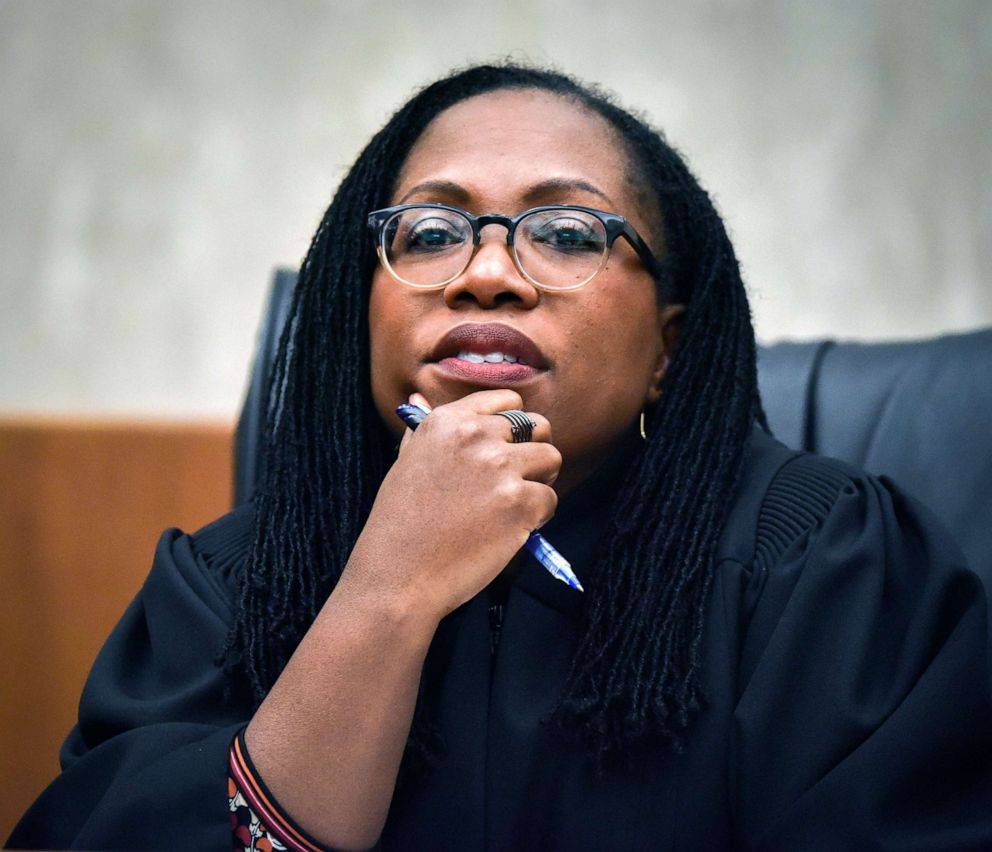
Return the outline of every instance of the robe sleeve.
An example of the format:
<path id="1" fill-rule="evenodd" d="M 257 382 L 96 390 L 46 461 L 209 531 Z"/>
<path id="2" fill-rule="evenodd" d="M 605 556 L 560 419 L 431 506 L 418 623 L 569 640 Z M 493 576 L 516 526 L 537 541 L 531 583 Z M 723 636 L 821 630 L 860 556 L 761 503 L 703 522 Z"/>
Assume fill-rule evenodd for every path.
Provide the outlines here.
<path id="1" fill-rule="evenodd" d="M 149 849 L 153 848 L 230 849 L 232 841 L 228 799 L 228 754 L 233 738 L 250 717 L 251 703 L 216 664 L 232 620 L 230 571 L 246 550 L 251 514 L 242 509 L 191 537 L 171 529 L 159 540 L 151 573 L 97 657 L 81 698 L 78 721 L 59 754 L 63 770 L 22 819 L 7 844 L 14 848 Z"/>
<path id="2" fill-rule="evenodd" d="M 798 459 L 775 491 L 780 504 L 769 527 L 783 546 L 752 575 L 750 621 L 744 637 L 733 740 L 734 809 L 743 848 L 766 850 L 906 849 L 947 850 L 992 849 L 992 711 L 986 593 L 977 575 L 966 566 L 959 550 L 929 512 L 885 480 L 848 472 L 821 459 Z M 786 544 L 790 513 L 794 526 L 801 485 L 815 479 L 823 507 L 806 507 L 805 529 Z"/>

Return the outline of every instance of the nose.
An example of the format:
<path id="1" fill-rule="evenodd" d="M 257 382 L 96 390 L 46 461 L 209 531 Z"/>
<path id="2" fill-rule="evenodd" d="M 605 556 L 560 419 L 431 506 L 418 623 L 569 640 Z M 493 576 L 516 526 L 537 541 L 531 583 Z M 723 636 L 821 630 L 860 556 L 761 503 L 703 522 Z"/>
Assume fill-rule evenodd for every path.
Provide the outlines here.
<path id="1" fill-rule="evenodd" d="M 505 305 L 512 305 L 524 309 L 531 309 L 539 303 L 540 293 L 535 286 L 520 273 L 512 257 L 510 248 L 502 233 L 481 241 L 479 246 L 463 273 L 445 287 L 443 295 L 448 307 L 455 308 L 462 304 L 474 303 L 483 308 L 490 309 Z"/>

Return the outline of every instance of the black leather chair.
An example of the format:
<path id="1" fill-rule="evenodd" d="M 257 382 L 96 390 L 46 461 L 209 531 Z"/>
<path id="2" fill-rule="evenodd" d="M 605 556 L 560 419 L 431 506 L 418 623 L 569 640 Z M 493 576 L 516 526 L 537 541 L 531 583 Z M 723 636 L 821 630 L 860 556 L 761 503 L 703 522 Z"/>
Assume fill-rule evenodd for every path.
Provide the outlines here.
<path id="1" fill-rule="evenodd" d="M 270 290 L 259 328 L 255 355 L 249 377 L 246 394 L 235 433 L 234 452 L 234 502 L 236 506 L 251 500 L 259 474 L 259 451 L 263 438 L 267 405 L 269 379 L 281 334 L 284 328 L 297 278 L 295 270 L 277 269 L 274 273 Z"/>
<path id="2" fill-rule="evenodd" d="M 932 509 L 950 529 L 991 591 L 992 585 L 992 328 L 976 332 L 908 342 L 867 344 L 830 342 L 782 343 L 759 349 L 759 382 L 772 433 L 789 446 L 839 458 L 871 472 L 888 476 Z M 235 466 L 235 501 L 239 504 L 251 499 L 257 474 L 257 459 L 264 421 L 268 375 L 291 299 L 297 273 L 287 270 L 277 270 L 259 332 L 258 345 L 247 394 L 236 433 Z"/>
<path id="3" fill-rule="evenodd" d="M 775 435 L 787 445 L 844 460 L 870 472 L 890 477 L 909 493 L 930 507 L 954 534 L 973 567 L 985 578 L 987 588 L 992 590 L 992 336 L 992 328 L 980 331 L 909 342 L 861 344 L 828 341 L 777 344 L 759 350 L 759 382 L 769 422 Z"/>

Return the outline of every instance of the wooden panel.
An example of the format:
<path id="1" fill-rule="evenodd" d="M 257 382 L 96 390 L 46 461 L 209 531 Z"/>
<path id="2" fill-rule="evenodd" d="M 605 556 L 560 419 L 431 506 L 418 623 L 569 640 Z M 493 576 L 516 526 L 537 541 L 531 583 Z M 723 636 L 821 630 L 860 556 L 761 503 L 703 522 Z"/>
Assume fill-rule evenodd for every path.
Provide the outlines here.
<path id="1" fill-rule="evenodd" d="M 227 511 L 231 501 L 233 429 L 229 425 L 0 418 L 0 580 L 5 600 L 0 635 L 3 662 L 0 705 L 0 843 L 6 838 L 19 816 L 58 771 L 57 752 L 74 719 L 85 675 L 102 643 L 147 574 L 158 535 L 171 525 L 192 531 Z"/>

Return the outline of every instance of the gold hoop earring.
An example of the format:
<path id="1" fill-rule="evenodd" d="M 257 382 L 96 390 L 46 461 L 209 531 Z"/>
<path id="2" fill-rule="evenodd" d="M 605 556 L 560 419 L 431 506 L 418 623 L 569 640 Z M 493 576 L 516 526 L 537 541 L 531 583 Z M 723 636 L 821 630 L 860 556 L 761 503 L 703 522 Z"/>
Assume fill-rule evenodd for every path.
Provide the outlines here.
<path id="1" fill-rule="evenodd" d="M 641 438 L 646 441 L 647 437 L 645 425 L 645 412 L 642 408 L 642 412 L 640 414 L 639 429 Z"/>

